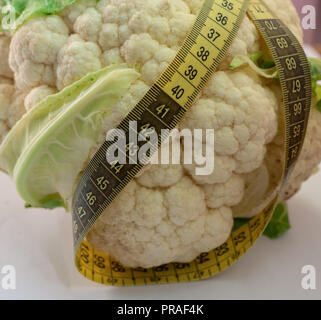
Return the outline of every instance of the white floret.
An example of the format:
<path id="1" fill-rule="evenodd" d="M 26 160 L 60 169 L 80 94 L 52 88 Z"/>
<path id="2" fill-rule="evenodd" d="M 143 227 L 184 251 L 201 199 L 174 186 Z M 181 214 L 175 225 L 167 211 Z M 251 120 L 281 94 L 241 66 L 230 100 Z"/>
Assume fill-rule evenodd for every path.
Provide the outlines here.
<path id="1" fill-rule="evenodd" d="M 102 17 L 100 13 L 100 12 L 93 8 L 88 8 L 85 12 L 76 19 L 74 26 L 74 31 L 79 34 L 82 38 L 83 40 L 87 41 L 98 42 L 99 34 L 102 24 Z"/>
<path id="2" fill-rule="evenodd" d="M 0 84 L 0 119 L 4 121 L 7 121 L 8 117 L 8 114 L 12 99 L 12 95 L 14 94 L 15 90 L 14 86 L 9 84 Z"/>
<path id="3" fill-rule="evenodd" d="M 196 186 L 189 178 L 185 177 L 175 185 L 169 188 L 166 192 L 165 200 L 165 204 L 168 208 L 169 219 L 177 226 L 183 226 L 188 221 L 196 219 L 198 215 L 203 215 L 206 211 L 205 198 L 202 189 Z"/>
<path id="4" fill-rule="evenodd" d="M 36 105 L 41 101 L 48 96 L 53 94 L 56 93 L 56 90 L 52 88 L 45 85 L 42 85 L 31 90 L 27 96 L 25 97 L 24 104 L 26 108 L 26 110 L 29 110 Z"/>
<path id="5" fill-rule="evenodd" d="M 88 8 L 95 8 L 97 4 L 97 0 L 78 0 L 73 5 L 66 8 L 62 13 L 64 20 L 68 26 L 72 29 L 74 24 L 78 17 L 82 15 L 86 10 Z"/>
<path id="6" fill-rule="evenodd" d="M 10 66 L 14 73 L 16 85 L 20 90 L 27 91 L 37 86 L 45 84 L 51 86 L 56 86 L 56 77 L 53 66 L 57 61 L 58 52 L 67 41 L 68 39 L 69 30 L 63 20 L 57 16 L 50 16 L 46 18 L 39 17 L 29 21 L 18 30 L 12 39 L 9 60 Z"/>
<path id="7" fill-rule="evenodd" d="M 13 73 L 9 66 L 8 55 L 9 57 L 9 48 L 11 40 L 10 38 L 5 35 L 2 35 L 0 31 L 0 49 L 1 47 L 0 54 L 0 77 L 12 78 L 13 77 Z"/>
<path id="8" fill-rule="evenodd" d="M 229 234 L 233 225 L 232 213 L 230 209 L 223 207 L 217 210 L 206 209 L 204 192 L 185 176 L 178 183 L 167 189 L 151 189 L 139 186 L 132 181 L 120 196 L 118 201 L 114 202 L 109 209 L 109 214 L 101 217 L 100 221 L 89 235 L 89 240 L 96 243 L 97 248 L 108 248 L 108 252 L 119 261 L 126 261 L 126 265 L 148 267 L 174 261 L 188 262 L 199 253 L 200 247 L 208 248 L 219 245 Z M 106 243 L 105 233 L 112 234 Z"/>
<path id="9" fill-rule="evenodd" d="M 2 120 L 8 128 L 12 128 L 17 121 L 21 118 L 26 111 L 24 106 L 24 102 L 23 102 L 25 95 L 22 91 L 17 91 L 13 85 L 6 84 L 2 84 L 0 87 L 0 120 Z"/>
<path id="10" fill-rule="evenodd" d="M 87 74 L 98 70 L 102 68 L 101 60 L 100 59 L 101 55 L 101 51 L 99 47 L 96 43 L 92 42 L 86 42 L 81 39 L 78 35 L 72 35 L 68 40 L 68 42 L 63 46 L 59 52 L 57 62 L 57 88 L 60 90 L 78 80 Z"/>
<path id="11" fill-rule="evenodd" d="M 171 164 L 167 165 L 154 165 L 152 170 L 147 170 L 137 179 L 138 183 L 142 185 L 150 188 L 159 187 L 167 187 L 171 186 L 175 184 L 183 177 L 184 171 L 182 165 L 176 165 Z"/>
<path id="12" fill-rule="evenodd" d="M 224 206 L 229 207 L 235 206 L 241 202 L 243 198 L 245 185 L 244 186 L 244 181 L 242 177 L 238 175 L 233 174 L 225 183 L 212 185 L 205 185 L 204 188 L 207 206 L 214 209 L 219 208 Z"/>

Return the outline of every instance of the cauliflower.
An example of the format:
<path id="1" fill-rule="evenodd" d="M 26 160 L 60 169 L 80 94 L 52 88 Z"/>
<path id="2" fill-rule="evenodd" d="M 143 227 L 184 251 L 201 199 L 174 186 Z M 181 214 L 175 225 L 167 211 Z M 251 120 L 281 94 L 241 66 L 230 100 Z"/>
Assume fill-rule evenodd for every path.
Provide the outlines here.
<path id="1" fill-rule="evenodd" d="M 254 216 L 275 193 L 280 177 L 280 164 L 282 160 L 281 89 L 270 79 L 264 79 L 247 67 L 229 71 L 229 65 L 236 55 L 248 56 L 260 50 L 267 53 L 267 47 L 252 21 L 246 15 L 236 38 L 223 61 L 179 126 L 180 129 L 215 129 L 215 169 L 213 174 L 205 176 L 195 175 L 195 164 L 150 165 L 132 181 L 99 219 L 88 235 L 87 240 L 98 249 L 109 253 L 122 264 L 131 267 L 150 267 L 172 262 L 189 262 L 202 253 L 221 245 L 230 235 L 233 225 L 233 217 Z M 47 96 L 60 91 L 90 73 L 110 65 L 123 63 L 139 72 L 141 78 L 134 82 L 121 101 L 113 106 L 111 115 L 104 120 L 99 140 L 102 144 L 108 130 L 116 127 L 119 123 L 146 93 L 150 87 L 171 62 L 192 26 L 203 0 L 79 0 L 56 15 L 36 17 L 24 23 L 11 38 L 0 33 L 0 141 L 23 114 Z M 321 159 L 321 114 L 313 109 L 304 149 L 293 174 L 282 197 L 286 199 L 292 196 L 300 187 L 303 181 L 309 177 Z M 290 0 L 265 0 L 266 5 L 286 24 L 302 43 L 302 33 L 298 17 Z M 97 147 L 92 150 L 91 157 L 96 152 Z"/>

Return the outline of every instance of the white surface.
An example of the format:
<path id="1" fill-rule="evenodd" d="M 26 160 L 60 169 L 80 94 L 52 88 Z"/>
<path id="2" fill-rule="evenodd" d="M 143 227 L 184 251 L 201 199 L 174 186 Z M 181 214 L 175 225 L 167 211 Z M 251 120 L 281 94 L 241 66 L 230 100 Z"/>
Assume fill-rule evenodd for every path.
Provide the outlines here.
<path id="1" fill-rule="evenodd" d="M 300 192 L 289 203 L 290 217 L 292 228 L 285 236 L 277 240 L 272 240 L 262 237 L 246 255 L 228 270 L 211 279 L 192 283 L 141 287 L 119 288 L 101 286 L 90 281 L 78 274 L 73 264 L 71 229 L 71 217 L 62 210 L 49 211 L 24 208 L 24 203 L 19 197 L 15 190 L 14 185 L 8 177 L 0 172 L 0 270 L 5 265 L 15 265 L 17 272 L 17 289 L 13 291 L 8 291 L 1 289 L 1 272 L 0 276 L 0 299 L 321 299 L 321 200 L 321 171 L 306 183 Z M 317 271 L 317 289 L 313 291 L 307 291 L 301 288 L 302 277 L 301 270 L 304 265 L 314 265 Z"/>

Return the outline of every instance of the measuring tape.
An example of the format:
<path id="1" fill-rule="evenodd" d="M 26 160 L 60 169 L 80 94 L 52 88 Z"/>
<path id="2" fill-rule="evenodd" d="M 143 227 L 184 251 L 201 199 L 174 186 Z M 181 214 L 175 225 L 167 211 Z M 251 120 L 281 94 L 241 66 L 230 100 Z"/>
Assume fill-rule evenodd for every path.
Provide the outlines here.
<path id="1" fill-rule="evenodd" d="M 160 138 L 165 136 L 160 134 L 162 129 L 174 129 L 200 93 L 226 54 L 239 29 L 246 12 L 253 21 L 265 40 L 275 61 L 279 73 L 284 103 L 285 133 L 285 159 L 283 166 L 282 186 L 284 186 L 298 158 L 304 141 L 310 110 L 312 93 L 310 68 L 304 52 L 298 41 L 288 28 L 278 19 L 258 0 L 205 0 L 193 28 L 173 61 L 145 96 L 117 127 L 125 132 L 128 140 L 130 130 L 129 121 L 137 121 L 140 134 L 154 129 Z M 109 147 L 114 143 L 106 141 L 94 156 L 83 174 L 74 194 L 72 205 L 75 263 L 79 272 L 89 279 L 104 284 L 121 286 L 168 283 L 199 280 L 211 277 L 227 268 L 241 257 L 261 235 L 268 223 L 278 202 L 279 195 L 272 200 L 261 213 L 233 232 L 227 241 L 219 247 L 207 253 L 203 253 L 190 263 L 172 263 L 148 269 L 123 267 L 108 254 L 97 250 L 85 240 L 87 234 L 100 216 L 123 189 L 139 172 L 144 164 L 130 164 L 108 163 L 106 157 Z M 152 147 L 152 152 L 156 151 L 163 142 L 159 139 L 158 143 Z M 125 155 L 130 159 L 130 152 Z"/>

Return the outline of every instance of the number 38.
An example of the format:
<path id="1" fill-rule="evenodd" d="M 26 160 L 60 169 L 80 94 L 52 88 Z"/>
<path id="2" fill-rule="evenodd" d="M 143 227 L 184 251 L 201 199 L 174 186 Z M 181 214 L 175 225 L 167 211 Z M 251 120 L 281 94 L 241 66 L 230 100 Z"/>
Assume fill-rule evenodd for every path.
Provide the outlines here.
<path id="1" fill-rule="evenodd" d="M 232 2 L 225 0 L 222 1 L 222 6 L 228 9 L 229 10 L 233 10 L 234 8 L 234 4 Z"/>

